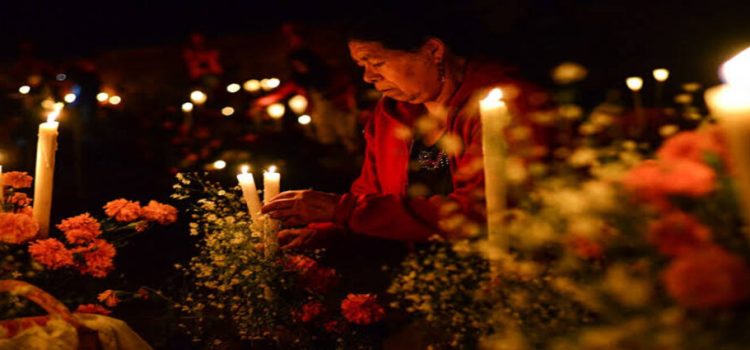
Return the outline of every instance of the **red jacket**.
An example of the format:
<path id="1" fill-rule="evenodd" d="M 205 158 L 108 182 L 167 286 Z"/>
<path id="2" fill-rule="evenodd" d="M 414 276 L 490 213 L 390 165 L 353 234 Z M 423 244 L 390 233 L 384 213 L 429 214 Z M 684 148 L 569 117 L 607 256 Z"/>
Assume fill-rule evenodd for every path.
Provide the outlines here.
<path id="1" fill-rule="evenodd" d="M 510 77 L 510 70 L 497 64 L 470 62 L 466 67 L 463 81 L 449 102 L 448 122 L 446 136 L 460 139 L 460 148 L 455 152 L 448 152 L 454 191 L 447 196 L 435 196 L 428 198 L 410 198 L 406 196 L 411 138 L 403 136 L 403 129 L 409 130 L 417 118 L 425 114 L 424 106 L 400 102 L 384 97 L 378 102 L 374 115 L 365 126 L 366 152 L 361 174 L 351 187 L 350 192 L 342 196 L 335 210 L 335 223 L 357 233 L 404 241 L 424 241 L 435 234 L 450 237 L 467 233 L 449 229 L 439 222 L 457 214 L 475 223 L 474 227 L 482 227 L 485 222 L 484 185 L 481 127 L 478 101 L 483 98 L 491 87 L 500 86 L 509 91 L 514 87 L 523 92 L 513 99 L 505 97 L 515 121 L 528 125 L 529 96 L 524 93 L 527 87 Z M 457 230 L 467 225 L 459 225 Z"/>

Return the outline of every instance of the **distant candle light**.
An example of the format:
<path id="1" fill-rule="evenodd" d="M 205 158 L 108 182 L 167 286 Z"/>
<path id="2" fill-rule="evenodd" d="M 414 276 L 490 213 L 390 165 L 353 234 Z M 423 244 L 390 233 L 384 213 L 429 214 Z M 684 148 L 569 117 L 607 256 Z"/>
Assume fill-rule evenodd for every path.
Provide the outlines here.
<path id="1" fill-rule="evenodd" d="M 224 160 L 218 160 L 214 162 L 213 165 L 214 168 L 220 170 L 225 168 L 227 164 L 226 163 Z M 246 173 L 245 171 L 244 173 Z"/>
<path id="2" fill-rule="evenodd" d="M 196 90 L 190 93 L 190 100 L 196 105 L 201 105 L 205 103 L 207 99 L 207 95 L 203 92 L 199 90 Z"/>
<path id="3" fill-rule="evenodd" d="M 122 100 L 120 96 L 115 95 L 113 96 L 112 96 L 108 99 L 109 103 L 113 105 L 117 105 L 120 104 Z"/>
<path id="4" fill-rule="evenodd" d="M 227 106 L 227 107 L 222 108 L 221 113 L 225 116 L 230 116 L 234 114 L 235 112 L 234 108 L 230 107 Z"/>
<path id="5" fill-rule="evenodd" d="M 298 120 L 299 124 L 303 125 L 307 125 L 311 123 L 311 118 L 310 116 L 305 114 L 298 117 Z"/>
<path id="6" fill-rule="evenodd" d="M 642 78 L 638 77 L 630 77 L 626 79 L 626 84 L 630 90 L 635 91 L 640 91 L 643 85 L 643 81 Z"/>
<path id="7" fill-rule="evenodd" d="M 184 102 L 181 107 L 183 112 L 190 112 L 193 110 L 194 106 L 191 102 Z"/>
<path id="8" fill-rule="evenodd" d="M 101 92 L 96 95 L 96 99 L 100 102 L 106 102 L 109 98 L 109 94 L 105 92 Z"/>
<path id="9" fill-rule="evenodd" d="M 663 82 L 667 80 L 669 76 L 670 72 L 666 69 L 664 68 L 660 68 L 658 69 L 654 69 L 653 72 L 653 78 L 659 82 Z"/>
<path id="10" fill-rule="evenodd" d="M 76 95 L 72 93 L 69 93 L 64 96 L 64 101 L 68 103 L 74 103 L 77 98 L 77 96 Z"/>
<path id="11" fill-rule="evenodd" d="M 271 118 L 275 119 L 279 119 L 282 118 L 285 112 L 285 108 L 283 104 L 277 103 L 273 104 L 272 104 L 267 107 L 267 112 Z"/>
<path id="12" fill-rule="evenodd" d="M 239 84 L 235 83 L 231 83 L 233 84 L 229 84 L 226 89 L 230 93 L 234 93 L 238 92 L 241 88 Z"/>
<path id="13" fill-rule="evenodd" d="M 29 93 L 31 89 L 30 86 L 26 85 L 24 85 L 20 87 L 18 91 L 22 94 L 27 94 Z"/>
<path id="14" fill-rule="evenodd" d="M 256 92 L 260 90 L 261 88 L 261 82 L 255 79 L 251 79 L 244 82 L 243 87 L 247 92 Z"/>

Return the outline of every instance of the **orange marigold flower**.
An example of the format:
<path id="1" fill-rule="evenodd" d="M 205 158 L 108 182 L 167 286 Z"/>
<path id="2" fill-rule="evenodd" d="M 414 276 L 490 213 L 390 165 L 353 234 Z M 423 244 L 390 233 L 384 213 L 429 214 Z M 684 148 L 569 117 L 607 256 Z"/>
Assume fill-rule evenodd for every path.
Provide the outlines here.
<path id="1" fill-rule="evenodd" d="M 18 206 L 23 207 L 30 205 L 32 201 L 31 198 L 29 198 L 27 194 L 20 192 L 16 192 L 9 198 L 9 202 Z"/>
<path id="2" fill-rule="evenodd" d="M 84 261 L 77 266 L 77 267 L 82 274 L 87 274 L 99 278 L 105 277 L 105 276 L 114 269 L 113 259 L 116 254 L 116 250 L 114 246 L 105 240 L 97 239 L 85 247 L 75 249 L 74 252 L 82 255 Z"/>
<path id="3" fill-rule="evenodd" d="M 707 194 L 714 190 L 716 174 L 713 170 L 705 164 L 689 160 L 681 160 L 660 161 L 648 160 L 636 166 L 625 175 L 622 181 L 623 185 L 643 200 L 664 204 L 666 195 L 679 195 L 693 197 L 699 197 Z"/>
<path id="4" fill-rule="evenodd" d="M 146 206 L 142 208 L 142 216 L 147 220 L 153 222 L 157 222 L 162 225 L 166 225 L 174 223 L 177 219 L 177 214 L 178 212 L 176 208 L 170 205 L 160 203 L 156 201 L 152 200 Z"/>
<path id="5" fill-rule="evenodd" d="M 137 219 L 141 216 L 141 207 L 139 203 L 134 201 L 129 201 L 125 199 L 117 199 L 107 203 L 104 207 L 105 213 L 107 216 L 115 218 L 115 220 L 122 222 L 129 222 L 133 221 Z"/>
<path id="6" fill-rule="evenodd" d="M 657 152 L 657 157 L 666 160 L 691 160 L 697 162 L 704 162 L 707 153 L 712 153 L 716 155 L 722 155 L 724 152 L 724 145 L 719 143 L 717 138 L 708 133 L 699 131 L 686 131 L 677 134 L 667 139 Z"/>
<path id="7" fill-rule="evenodd" d="M 110 315 L 111 311 L 98 304 L 81 304 L 83 305 L 79 305 L 75 312 L 78 313 L 84 313 L 105 315 Z"/>
<path id="8" fill-rule="evenodd" d="M 117 296 L 116 292 L 112 290 L 106 290 L 98 295 L 97 300 L 103 303 L 107 306 L 111 308 L 116 306 L 119 304 L 120 300 Z"/>
<path id="9" fill-rule="evenodd" d="M 28 249 L 33 259 L 48 268 L 53 270 L 72 265 L 73 263 L 73 255 L 72 251 L 68 250 L 63 243 L 56 239 L 50 238 L 48 239 L 38 240 L 30 244 Z"/>
<path id="10" fill-rule="evenodd" d="M 33 180 L 34 179 L 25 172 L 20 172 L 15 171 L 11 172 L 7 172 L 2 174 L 3 178 L 3 185 L 12 187 L 17 189 L 24 188 L 30 188 Z"/>
<path id="11" fill-rule="evenodd" d="M 709 242 L 711 235 L 710 229 L 700 223 L 693 217 L 681 212 L 676 211 L 665 215 L 657 221 L 650 223 L 647 236 L 648 241 L 652 244 L 656 246 L 660 253 L 669 256 L 678 256 Z"/>
<path id="12" fill-rule="evenodd" d="M 31 206 L 26 206 L 22 208 L 18 213 L 31 217 L 33 217 L 33 207 Z"/>
<path id="13" fill-rule="evenodd" d="M 35 237 L 39 230 L 38 224 L 30 217 L 26 215 L 18 213 L 0 213 L 0 242 L 12 244 L 19 244 L 28 241 Z"/>
<path id="14" fill-rule="evenodd" d="M 385 311 L 383 307 L 378 304 L 375 296 L 371 294 L 349 294 L 346 299 L 342 301 L 341 306 L 342 313 L 346 319 L 355 324 L 366 325 L 382 320 L 385 315 Z"/>
<path id="15" fill-rule="evenodd" d="M 684 254 L 673 260 L 662 275 L 662 280 L 668 293 L 672 297 L 680 304 L 688 308 L 699 309 L 730 307 L 746 299 L 750 294 L 750 272 L 746 263 L 743 259 L 716 246 L 708 246 L 706 247 L 692 250 L 689 254 Z"/>
<path id="16" fill-rule="evenodd" d="M 102 233 L 100 223 L 88 213 L 85 213 L 80 215 L 63 220 L 60 224 L 57 225 L 57 228 L 63 231 L 68 242 L 72 244 L 85 244 L 93 240 Z"/>

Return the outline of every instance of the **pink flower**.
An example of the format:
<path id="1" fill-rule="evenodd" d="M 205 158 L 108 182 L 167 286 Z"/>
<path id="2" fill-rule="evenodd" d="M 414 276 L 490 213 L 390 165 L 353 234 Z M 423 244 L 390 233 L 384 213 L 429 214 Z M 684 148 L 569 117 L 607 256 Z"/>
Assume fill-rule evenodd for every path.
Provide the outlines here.
<path id="1" fill-rule="evenodd" d="M 23 188 L 30 188 L 33 180 L 34 179 L 25 172 L 20 172 L 14 171 L 12 172 L 7 172 L 2 174 L 3 178 L 3 185 L 18 189 Z"/>
<path id="2" fill-rule="evenodd" d="M 649 242 L 658 248 L 659 252 L 668 256 L 678 256 L 686 253 L 694 249 L 707 244 L 710 240 L 711 234 L 710 230 L 692 217 L 682 212 L 675 211 L 666 214 L 658 220 L 650 223 L 647 237 Z"/>
<path id="3" fill-rule="evenodd" d="M 77 248 L 73 250 L 74 253 L 79 254 L 83 257 L 83 264 L 80 263 L 76 266 L 82 274 L 87 274 L 99 278 L 107 277 L 105 276 L 114 269 L 113 259 L 116 254 L 116 250 L 114 246 L 105 240 L 97 239 L 87 246 L 88 247 Z"/>
<path id="4" fill-rule="evenodd" d="M 162 225 L 166 225 L 174 223 L 177 219 L 177 214 L 178 212 L 176 208 L 170 205 L 163 204 L 153 200 L 151 200 L 148 205 L 142 208 L 142 216 L 147 220 L 153 222 L 157 222 Z"/>
<path id="5" fill-rule="evenodd" d="M 117 199 L 107 203 L 104 207 L 105 213 L 107 216 L 112 217 L 116 220 L 120 222 L 130 222 L 138 219 L 141 215 L 141 207 L 138 202 L 130 201 L 123 199 Z"/>
<path id="6" fill-rule="evenodd" d="M 105 315 L 110 315 L 111 311 L 98 304 L 82 304 L 84 305 L 79 305 L 75 312 L 78 313 L 84 313 Z"/>
<path id="7" fill-rule="evenodd" d="M 55 270 L 64 267 L 73 265 L 73 253 L 65 247 L 65 245 L 57 239 L 49 238 L 50 239 L 38 240 L 30 244 L 28 249 L 31 256 L 37 262 L 50 269 Z"/>
<path id="8" fill-rule="evenodd" d="M 85 244 L 93 240 L 101 234 L 101 230 L 100 223 L 88 213 L 86 213 L 63 220 L 60 224 L 57 225 L 57 228 L 63 231 L 68 242 L 72 244 Z"/>
<path id="9" fill-rule="evenodd" d="M 377 322 L 383 319 L 385 315 L 385 309 L 377 303 L 377 299 L 374 295 L 368 294 L 349 294 L 346 299 L 342 301 L 341 306 L 342 313 L 347 320 L 355 324 L 366 325 Z"/>
<path id="10" fill-rule="evenodd" d="M 750 294 L 750 272 L 745 261 L 741 258 L 716 246 L 708 246 L 703 248 L 694 249 L 688 254 L 684 254 L 675 259 L 662 274 L 662 279 L 667 293 L 680 304 L 686 307 L 696 309 L 704 309 L 730 307 L 746 299 Z"/>
<path id="11" fill-rule="evenodd" d="M 12 244 L 19 244 L 28 241 L 35 237 L 39 230 L 38 224 L 29 216 L 18 213 L 0 213 L 0 242 Z"/>

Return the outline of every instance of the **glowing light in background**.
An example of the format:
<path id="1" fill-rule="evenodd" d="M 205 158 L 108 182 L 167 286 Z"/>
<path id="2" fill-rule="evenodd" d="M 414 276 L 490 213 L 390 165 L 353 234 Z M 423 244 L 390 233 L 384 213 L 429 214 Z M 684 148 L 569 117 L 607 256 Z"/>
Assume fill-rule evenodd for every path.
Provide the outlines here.
<path id="1" fill-rule="evenodd" d="M 194 106 L 191 102 L 184 102 L 181 107 L 183 112 L 190 112 L 193 110 Z"/>
<path id="2" fill-rule="evenodd" d="M 96 95 L 96 99 L 100 102 L 106 102 L 109 98 L 109 94 L 105 92 L 101 92 Z"/>
<path id="3" fill-rule="evenodd" d="M 295 95 L 290 99 L 288 103 L 290 108 L 294 113 L 299 114 L 303 114 L 307 108 L 308 104 L 308 101 L 306 97 L 301 95 Z"/>
<path id="4" fill-rule="evenodd" d="M 27 94 L 29 93 L 31 89 L 30 86 L 26 85 L 24 85 L 20 87 L 18 91 L 22 94 Z"/>
<path id="5" fill-rule="evenodd" d="M 64 101 L 68 103 L 74 103 L 77 98 L 77 96 L 76 95 L 72 93 L 69 93 L 64 96 Z"/>
<path id="6" fill-rule="evenodd" d="M 283 104 L 279 103 L 274 103 L 276 104 L 272 104 L 267 107 L 267 112 L 271 118 L 275 119 L 279 119 L 282 118 L 285 112 L 285 107 Z"/>
<path id="7" fill-rule="evenodd" d="M 239 84 L 235 83 L 231 83 L 233 84 L 229 84 L 226 89 L 230 93 L 234 93 L 238 92 L 241 88 Z"/>
<path id="8" fill-rule="evenodd" d="M 213 165 L 214 168 L 220 170 L 225 168 L 227 164 L 226 163 L 224 160 L 218 160 L 214 162 Z"/>
<path id="9" fill-rule="evenodd" d="M 200 90 L 196 90 L 190 93 L 190 100 L 196 105 L 201 105 L 205 103 L 207 99 L 207 95 L 201 91 Z"/>
<path id="10" fill-rule="evenodd" d="M 658 68 L 660 69 L 654 69 L 653 71 L 653 75 L 654 79 L 660 82 L 665 82 L 668 78 L 670 73 L 667 69 L 663 68 Z"/>
<path id="11" fill-rule="evenodd" d="M 120 96 L 115 95 L 110 97 L 109 96 L 108 102 L 113 105 L 117 105 L 121 103 L 122 100 Z"/>
<path id="12" fill-rule="evenodd" d="M 643 85 L 643 81 L 642 78 L 638 77 L 630 77 L 626 79 L 626 84 L 630 90 L 635 91 L 640 91 Z"/>
<path id="13" fill-rule="evenodd" d="M 234 108 L 230 107 L 227 106 L 227 107 L 222 108 L 221 113 L 225 116 L 230 116 L 234 114 L 235 112 Z"/>
<path id="14" fill-rule="evenodd" d="M 306 114 L 298 117 L 298 120 L 299 124 L 303 125 L 307 125 L 311 123 L 312 118 L 308 115 Z"/>
<path id="15" fill-rule="evenodd" d="M 261 82 L 255 79 L 251 79 L 247 81 L 243 84 L 243 88 L 248 92 L 256 92 L 260 90 L 261 88 Z"/>

